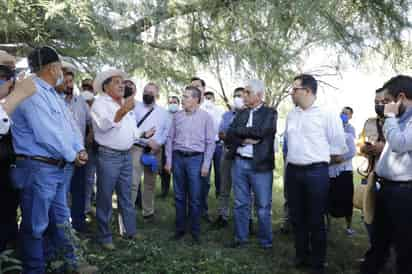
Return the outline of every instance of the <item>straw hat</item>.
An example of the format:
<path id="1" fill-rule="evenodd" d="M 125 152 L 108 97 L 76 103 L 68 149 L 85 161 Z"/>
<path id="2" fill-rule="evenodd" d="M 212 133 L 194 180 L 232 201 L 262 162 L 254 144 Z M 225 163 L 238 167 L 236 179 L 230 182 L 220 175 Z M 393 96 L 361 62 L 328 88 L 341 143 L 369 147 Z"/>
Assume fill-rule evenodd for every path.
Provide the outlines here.
<path id="1" fill-rule="evenodd" d="M 102 91 L 103 86 L 103 82 L 111 77 L 120 76 L 124 79 L 127 79 L 127 74 L 121 70 L 117 69 L 111 69 L 98 73 L 93 83 L 93 88 L 95 92 L 98 92 L 103 93 L 103 89 Z"/>

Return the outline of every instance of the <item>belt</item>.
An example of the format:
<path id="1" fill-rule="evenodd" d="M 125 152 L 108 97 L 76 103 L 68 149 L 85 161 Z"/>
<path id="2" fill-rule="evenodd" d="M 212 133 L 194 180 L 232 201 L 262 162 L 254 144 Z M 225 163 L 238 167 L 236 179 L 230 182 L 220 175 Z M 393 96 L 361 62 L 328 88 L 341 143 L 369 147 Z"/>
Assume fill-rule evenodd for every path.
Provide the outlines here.
<path id="1" fill-rule="evenodd" d="M 71 164 L 71 162 L 67 162 L 64 160 L 60 160 L 47 157 L 39 156 L 34 156 L 20 155 L 16 155 L 16 160 L 32 160 L 37 161 L 51 165 L 57 166 L 59 168 L 64 168 L 67 164 Z"/>
<path id="2" fill-rule="evenodd" d="M 394 181 L 386 179 L 382 177 L 377 177 L 377 181 L 383 186 L 381 187 L 399 187 L 408 188 L 412 188 L 412 181 Z"/>
<path id="3" fill-rule="evenodd" d="M 303 169 L 309 169 L 321 167 L 328 166 L 328 163 L 326 162 L 317 162 L 315 163 L 308 164 L 306 165 L 301 165 L 292 163 L 288 163 L 286 164 L 291 166 L 291 167 Z"/>
<path id="4" fill-rule="evenodd" d="M 173 151 L 184 157 L 192 157 L 196 156 L 203 155 L 203 152 L 187 151 L 174 150 L 176 151 Z"/>
<path id="5" fill-rule="evenodd" d="M 242 159 L 247 160 L 253 160 L 253 157 L 248 157 L 241 155 L 237 153 L 236 152 L 236 156 Z"/>
<path id="6" fill-rule="evenodd" d="M 104 148 L 102 149 L 108 150 L 119 153 L 126 153 L 130 151 L 130 149 L 128 150 L 121 150 L 113 149 L 109 147 L 101 145 L 98 145 L 99 148 Z"/>

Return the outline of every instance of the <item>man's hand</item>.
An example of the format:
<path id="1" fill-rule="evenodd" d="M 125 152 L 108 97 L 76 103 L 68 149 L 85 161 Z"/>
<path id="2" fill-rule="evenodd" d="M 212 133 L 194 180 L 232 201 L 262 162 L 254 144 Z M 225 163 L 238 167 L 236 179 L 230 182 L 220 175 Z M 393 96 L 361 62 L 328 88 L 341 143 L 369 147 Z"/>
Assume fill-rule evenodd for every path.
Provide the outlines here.
<path id="1" fill-rule="evenodd" d="M 86 164 L 88 159 L 88 155 L 86 151 L 84 150 L 80 151 L 79 151 L 76 156 L 75 163 L 76 166 L 82 166 Z"/>
<path id="2" fill-rule="evenodd" d="M 331 162 L 329 163 L 334 164 L 338 164 L 344 162 L 344 160 L 342 156 L 340 155 L 331 155 Z"/>
<path id="3" fill-rule="evenodd" d="M 16 96 L 21 99 L 24 99 L 33 95 L 36 91 L 36 87 L 32 77 L 28 77 L 21 80 L 17 80 L 15 83 L 15 87 L 12 93 L 15 93 Z"/>
<path id="4" fill-rule="evenodd" d="M 153 153 L 155 153 L 159 152 L 161 147 L 160 144 L 159 144 L 155 141 L 152 139 L 150 139 L 147 144 L 151 149 Z"/>
<path id="5" fill-rule="evenodd" d="M 261 141 L 253 139 L 246 138 L 248 139 L 244 139 L 243 144 L 246 145 L 254 145 L 259 143 Z"/>
<path id="6" fill-rule="evenodd" d="M 371 153 L 375 156 L 376 156 L 380 155 L 383 150 L 383 149 L 385 145 L 385 143 L 381 141 L 376 142 L 373 146 L 372 144 L 371 150 Z"/>
<path id="7" fill-rule="evenodd" d="M 153 126 L 151 129 L 143 133 L 143 138 L 147 138 L 146 139 L 150 138 L 155 134 L 156 130 L 155 126 L 154 128 Z"/>
<path id="8" fill-rule="evenodd" d="M 384 113 L 385 116 L 391 113 L 395 114 L 396 117 L 399 113 L 399 107 L 401 103 L 401 101 L 396 102 L 398 103 L 391 103 L 385 104 Z"/>
<path id="9" fill-rule="evenodd" d="M 207 177 L 209 174 L 209 168 L 206 168 L 202 167 L 201 172 L 201 177 Z"/>
<path id="10" fill-rule="evenodd" d="M 164 170 L 169 174 L 171 173 L 171 165 L 167 164 L 164 166 Z"/>

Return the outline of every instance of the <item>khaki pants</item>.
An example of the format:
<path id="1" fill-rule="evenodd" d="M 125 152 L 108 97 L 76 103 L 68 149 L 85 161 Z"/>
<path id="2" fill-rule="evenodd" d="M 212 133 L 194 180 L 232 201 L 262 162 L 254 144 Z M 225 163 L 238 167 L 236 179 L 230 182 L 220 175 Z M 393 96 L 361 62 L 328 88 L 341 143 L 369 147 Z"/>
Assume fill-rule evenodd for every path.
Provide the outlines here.
<path id="1" fill-rule="evenodd" d="M 143 152 L 143 148 L 135 146 L 133 146 L 131 150 L 132 151 L 133 165 L 133 179 L 131 191 L 132 201 L 135 201 L 137 197 L 138 188 L 141 181 L 141 176 L 144 176 L 143 182 L 142 201 L 143 216 L 148 216 L 154 214 L 154 199 L 155 189 L 156 177 L 158 173 L 153 173 L 148 167 L 144 167 L 141 163 L 140 159 Z M 161 154 L 160 152 L 155 155 L 158 161 L 159 167 L 159 171 L 162 167 L 161 164 Z"/>

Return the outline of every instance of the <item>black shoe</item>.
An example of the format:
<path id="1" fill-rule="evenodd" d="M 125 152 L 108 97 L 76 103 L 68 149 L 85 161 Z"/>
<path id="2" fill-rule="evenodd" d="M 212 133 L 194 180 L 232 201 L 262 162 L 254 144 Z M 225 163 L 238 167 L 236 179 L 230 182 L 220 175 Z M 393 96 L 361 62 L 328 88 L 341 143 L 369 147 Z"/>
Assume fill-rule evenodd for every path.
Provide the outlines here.
<path id="1" fill-rule="evenodd" d="M 154 220 L 155 215 L 154 214 L 150 214 L 150 215 L 143 216 L 144 221 L 146 222 L 150 222 Z"/>
<path id="2" fill-rule="evenodd" d="M 205 222 L 210 223 L 212 223 L 211 219 L 210 219 L 208 214 L 204 215 L 203 214 L 202 218 Z"/>
<path id="3" fill-rule="evenodd" d="M 182 239 L 184 237 L 185 233 L 183 232 L 178 232 L 174 234 L 170 239 L 170 240 L 174 241 L 178 241 Z"/>
<path id="4" fill-rule="evenodd" d="M 228 226 L 228 221 L 224 219 L 220 214 L 218 218 L 214 223 L 213 221 L 213 224 L 211 226 L 212 229 L 221 229 L 227 226 Z"/>
<path id="5" fill-rule="evenodd" d="M 311 267 L 310 262 L 309 264 L 306 260 L 302 259 L 295 259 L 294 266 L 295 264 L 295 268 L 303 270 L 305 269 L 309 269 Z"/>
<path id="6" fill-rule="evenodd" d="M 201 241 L 199 237 L 200 236 L 192 236 L 192 243 L 191 241 L 192 245 L 201 245 Z"/>
<path id="7" fill-rule="evenodd" d="M 225 244 L 226 249 L 227 248 L 231 248 L 238 249 L 246 247 L 247 243 L 245 242 L 234 241 L 232 242 L 231 242 L 227 244 Z"/>

